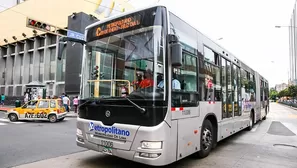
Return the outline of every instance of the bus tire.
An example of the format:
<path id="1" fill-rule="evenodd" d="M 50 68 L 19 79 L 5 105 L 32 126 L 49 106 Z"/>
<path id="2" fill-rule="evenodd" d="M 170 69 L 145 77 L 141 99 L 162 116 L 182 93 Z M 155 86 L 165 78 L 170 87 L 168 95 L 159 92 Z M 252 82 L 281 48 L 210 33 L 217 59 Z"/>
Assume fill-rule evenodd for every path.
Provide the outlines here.
<path id="1" fill-rule="evenodd" d="M 48 118 L 51 123 L 53 123 L 57 121 L 57 116 L 55 114 L 51 114 L 51 116 L 50 114 Z"/>
<path id="2" fill-rule="evenodd" d="M 206 119 L 203 124 L 201 131 L 200 144 L 200 151 L 197 152 L 197 156 L 200 158 L 204 158 L 208 156 L 211 151 L 211 150 L 213 147 L 213 139 L 214 141 L 213 135 L 214 137 L 213 127 L 211 123 L 208 119 Z"/>
<path id="3" fill-rule="evenodd" d="M 267 112 L 267 105 L 265 108 L 265 117 L 264 115 L 263 120 L 266 120 Z"/>
<path id="4" fill-rule="evenodd" d="M 249 125 L 248 129 L 249 131 L 252 130 L 252 129 L 254 125 L 254 115 L 253 111 L 251 111 L 249 121 Z"/>
<path id="5" fill-rule="evenodd" d="M 8 117 L 11 122 L 14 122 L 18 120 L 18 116 L 16 114 L 12 113 L 13 114 L 9 114 Z"/>

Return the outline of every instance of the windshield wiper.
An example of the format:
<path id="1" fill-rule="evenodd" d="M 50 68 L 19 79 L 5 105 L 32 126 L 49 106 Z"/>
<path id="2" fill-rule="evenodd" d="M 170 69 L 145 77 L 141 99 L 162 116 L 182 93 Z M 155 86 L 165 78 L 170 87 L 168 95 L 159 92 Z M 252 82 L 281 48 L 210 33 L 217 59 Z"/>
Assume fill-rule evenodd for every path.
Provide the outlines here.
<path id="1" fill-rule="evenodd" d="M 146 110 L 143 108 L 139 106 L 131 100 L 129 98 L 125 97 L 123 97 L 127 100 L 133 105 L 137 108 L 142 111 L 143 114 Z"/>

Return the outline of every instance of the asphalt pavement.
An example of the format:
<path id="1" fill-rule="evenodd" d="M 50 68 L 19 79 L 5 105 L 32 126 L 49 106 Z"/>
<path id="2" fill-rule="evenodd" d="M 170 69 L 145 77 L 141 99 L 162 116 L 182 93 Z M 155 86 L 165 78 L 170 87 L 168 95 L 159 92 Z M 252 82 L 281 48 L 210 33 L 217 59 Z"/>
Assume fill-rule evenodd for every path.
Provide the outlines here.
<path id="1" fill-rule="evenodd" d="M 15 166 L 47 159 L 79 152 L 86 150 L 77 146 L 75 141 L 76 135 L 76 118 L 74 117 L 65 118 L 64 121 L 53 123 L 48 122 L 44 121 L 25 121 L 11 122 L 8 120 L 3 118 L 5 113 L 0 112 L 0 168 L 3 168 Z"/>
<path id="2" fill-rule="evenodd" d="M 250 131 L 243 131 L 226 139 L 219 143 L 216 149 L 214 149 L 208 157 L 203 159 L 197 159 L 191 156 L 165 167 L 210 168 L 293 168 L 297 168 L 297 111 L 293 109 L 274 103 L 272 103 L 270 108 L 271 110 L 267 118 L 267 120 L 261 121 Z M 111 156 L 104 155 L 93 151 L 83 151 L 79 152 L 81 149 L 75 146 L 75 142 L 74 138 L 75 134 L 75 130 L 69 129 L 68 133 L 73 134 L 70 139 L 66 134 L 67 138 L 58 141 L 63 144 L 62 149 L 56 148 L 51 149 L 43 146 L 40 140 L 29 143 L 24 140 L 31 140 L 29 139 L 15 141 L 9 145 L 4 150 L 1 143 L 0 151 L 16 150 L 13 145 L 22 146 L 30 148 L 30 145 L 37 145 L 44 149 L 39 153 L 42 155 L 47 155 L 48 159 L 32 163 L 17 166 L 17 168 L 78 168 L 82 167 L 87 168 L 104 168 L 115 167 L 119 168 L 130 167 L 150 167 L 148 166 Z M 20 154 L 15 152 L 5 155 L 6 159 L 2 159 L 2 156 L 0 152 L 0 168 L 2 162 L 7 162 L 7 158 L 11 161 L 24 155 L 25 151 L 19 150 L 24 153 Z M 65 134 L 65 132 L 58 131 L 47 136 L 58 137 Z M 49 124 L 50 127 L 45 126 L 46 130 L 52 129 L 51 127 L 56 127 L 63 126 L 64 123 L 59 123 L 56 125 Z M 27 129 L 34 132 L 35 125 L 32 131 L 31 127 L 24 127 L 21 129 L 26 129 L 25 133 L 28 133 Z M 48 156 L 48 153 L 56 153 L 59 157 Z M 62 152 L 71 154 L 66 154 L 62 156 Z M 16 137 L 11 132 L 10 136 Z M 73 151 L 69 152 L 71 146 Z M 40 134 L 44 136 L 45 132 Z M 20 145 L 23 141 L 24 145 Z M 37 147 L 32 148 L 37 150 Z M 72 124 L 70 120 L 69 125 Z"/>

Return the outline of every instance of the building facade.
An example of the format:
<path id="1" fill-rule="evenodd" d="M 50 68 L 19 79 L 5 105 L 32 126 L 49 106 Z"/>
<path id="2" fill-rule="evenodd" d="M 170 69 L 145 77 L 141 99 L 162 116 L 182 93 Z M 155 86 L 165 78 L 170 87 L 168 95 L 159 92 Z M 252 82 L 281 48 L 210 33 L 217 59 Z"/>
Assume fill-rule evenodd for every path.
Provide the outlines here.
<path id="1" fill-rule="evenodd" d="M 97 12 L 101 4 L 95 4 L 99 1 L 92 3 L 82 0 L 55 0 L 47 1 L 47 5 L 44 5 L 45 2 L 41 0 L 31 0 L 23 2 L 22 0 L 11 0 L 11 6 L 4 6 L 10 8 L 0 11 L 0 21 L 13 23 L 2 25 L 0 32 L 0 94 L 4 94 L 9 97 L 19 97 L 23 96 L 26 90 L 26 85 L 33 83 L 40 83 L 46 86 L 46 96 L 60 95 L 63 93 L 77 95 L 79 91 L 79 82 L 80 66 L 83 47 L 79 45 L 73 45 L 69 41 L 66 45 L 67 50 L 62 60 L 57 60 L 57 48 L 60 35 L 67 36 L 67 29 L 78 32 L 83 34 L 86 26 L 105 17 L 105 15 Z M 54 25 L 60 28 L 54 32 L 46 33 L 41 31 L 26 27 L 26 18 L 30 18 Z M 133 9 L 129 4 L 125 4 L 123 0 L 117 0 L 128 9 Z M 52 12 L 57 6 L 61 7 L 56 12 Z M 115 2 L 112 0 L 104 0 L 100 3 L 106 2 Z M 106 12 L 103 10 L 99 10 L 101 12 Z M 75 14 L 75 17 L 71 16 Z"/>
<path id="2" fill-rule="evenodd" d="M 26 0 L 2 0 L 4 1 L 0 1 L 0 6 L 1 4 L 0 8 L 0 12 L 4 10 L 8 9 L 12 7 L 25 1 Z"/>
<path id="3" fill-rule="evenodd" d="M 57 54 L 56 46 L 57 48 L 58 39 L 56 35 L 50 34 L 44 34 L 39 36 L 34 37 L 24 40 L 2 46 L 0 52 L 0 87 L 1 92 L 8 96 L 22 96 L 25 91 L 25 86 L 31 82 L 36 81 L 46 84 L 47 94 L 50 96 L 60 94 L 64 92 L 65 74 L 65 58 L 61 61 L 57 62 L 56 56 Z M 62 31 L 59 33 L 67 33 Z"/>
<path id="4" fill-rule="evenodd" d="M 275 90 L 278 92 L 279 92 L 287 88 L 288 88 L 288 84 L 284 83 L 280 84 L 278 84 L 275 86 Z"/>

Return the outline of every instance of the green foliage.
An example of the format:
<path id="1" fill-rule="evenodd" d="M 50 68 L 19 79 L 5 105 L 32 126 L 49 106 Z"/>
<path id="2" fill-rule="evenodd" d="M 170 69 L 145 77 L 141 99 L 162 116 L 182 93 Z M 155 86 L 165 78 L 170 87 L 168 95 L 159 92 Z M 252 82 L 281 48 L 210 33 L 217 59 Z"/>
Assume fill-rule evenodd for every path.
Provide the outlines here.
<path id="1" fill-rule="evenodd" d="M 296 97 L 297 95 L 297 85 L 291 85 L 293 86 L 289 86 L 288 91 L 290 96 L 292 97 Z"/>
<path id="2" fill-rule="evenodd" d="M 287 88 L 283 90 L 278 93 L 278 97 L 285 97 L 290 96 L 290 93 L 288 88 Z"/>
<path id="3" fill-rule="evenodd" d="M 270 99 L 272 100 L 276 100 L 277 95 L 278 97 L 278 92 L 274 89 L 270 89 L 269 96 Z"/>

